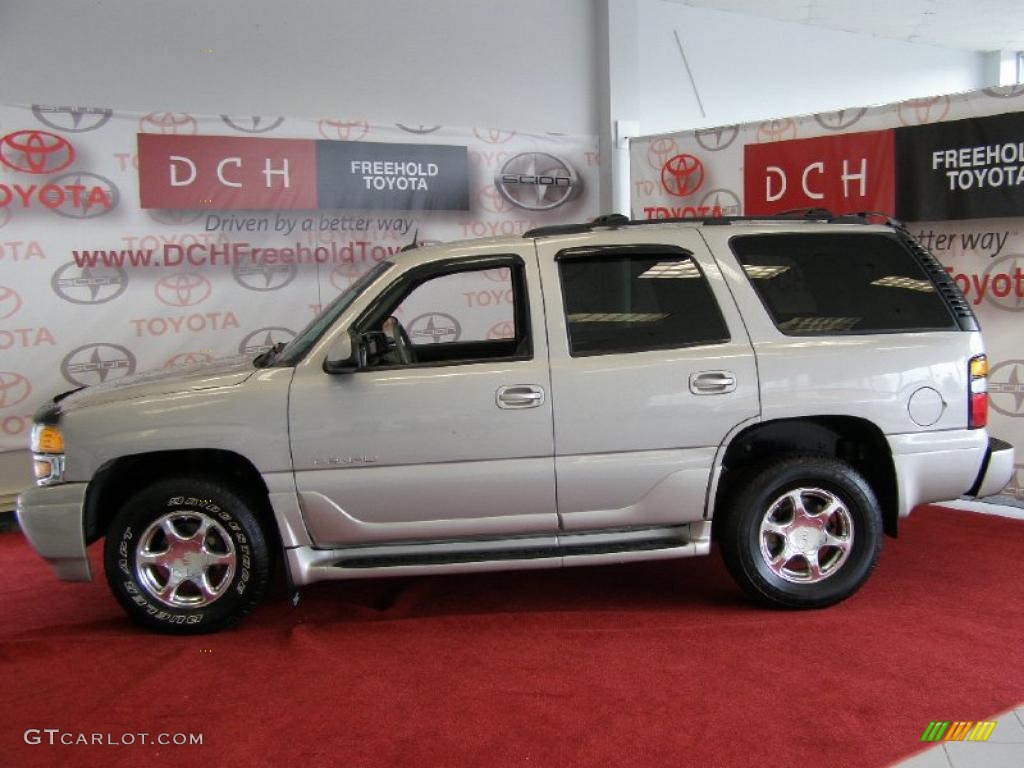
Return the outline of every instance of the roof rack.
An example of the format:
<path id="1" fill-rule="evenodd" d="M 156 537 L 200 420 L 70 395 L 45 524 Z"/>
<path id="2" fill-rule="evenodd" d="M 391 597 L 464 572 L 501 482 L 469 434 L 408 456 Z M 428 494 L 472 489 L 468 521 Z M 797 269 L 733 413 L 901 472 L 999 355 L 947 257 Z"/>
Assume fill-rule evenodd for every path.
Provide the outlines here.
<path id="1" fill-rule="evenodd" d="M 709 225 L 728 225 L 739 222 L 774 221 L 815 221 L 840 224 L 884 224 L 897 229 L 905 229 L 905 225 L 887 214 L 873 211 L 836 215 L 824 208 L 805 208 L 785 211 L 774 215 L 704 217 L 678 217 L 647 219 L 632 219 L 622 214 L 606 214 L 597 217 L 590 222 L 544 226 L 528 230 L 523 234 L 523 238 L 536 238 L 550 236 L 584 233 L 601 228 L 617 229 L 621 227 L 679 223 Z"/>

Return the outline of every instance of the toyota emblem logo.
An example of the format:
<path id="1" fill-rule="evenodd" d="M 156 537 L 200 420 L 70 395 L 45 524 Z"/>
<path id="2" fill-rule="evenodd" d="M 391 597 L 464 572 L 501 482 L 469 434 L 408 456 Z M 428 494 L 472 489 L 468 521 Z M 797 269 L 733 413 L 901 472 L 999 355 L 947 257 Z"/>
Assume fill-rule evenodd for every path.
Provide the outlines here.
<path id="1" fill-rule="evenodd" d="M 867 113 L 867 108 L 858 108 L 854 109 L 844 109 L 814 114 L 813 116 L 816 122 L 823 128 L 830 131 L 840 131 L 850 127 L 859 121 Z"/>
<path id="2" fill-rule="evenodd" d="M 69 218 L 78 219 L 91 219 L 108 214 L 118 207 L 120 200 L 120 190 L 110 179 L 91 172 L 72 172 L 52 179 L 50 184 L 67 189 L 87 190 L 79 194 L 65 194 L 59 205 L 54 207 L 46 206 L 52 213 Z"/>
<path id="3" fill-rule="evenodd" d="M 542 211 L 555 209 L 577 197 L 582 189 L 582 182 L 575 170 L 568 162 L 545 152 L 525 152 L 510 158 L 496 174 L 495 185 L 500 194 L 513 205 L 530 211 Z"/>
<path id="4" fill-rule="evenodd" d="M 345 121 L 334 119 L 321 119 L 318 123 L 318 130 L 321 136 L 326 139 L 349 141 L 358 141 L 367 136 L 370 131 L 370 126 L 365 120 Z"/>
<path id="5" fill-rule="evenodd" d="M 478 199 L 482 208 L 486 211 L 492 213 L 507 213 L 515 208 L 509 201 L 498 189 L 495 185 L 487 185 L 482 188 L 478 194 Z"/>
<path id="6" fill-rule="evenodd" d="M 783 119 L 770 120 L 762 123 L 758 126 L 757 139 L 758 143 L 765 143 L 795 139 L 798 137 L 797 123 L 792 119 L 788 117 Z"/>
<path id="7" fill-rule="evenodd" d="M 292 282 L 298 273 L 298 265 L 294 263 L 268 264 L 261 255 L 258 259 L 244 259 L 235 261 L 232 267 L 232 273 L 236 283 L 249 290 L 262 292 L 278 290 Z"/>
<path id="8" fill-rule="evenodd" d="M 11 317 L 18 312 L 22 305 L 22 301 L 20 296 L 14 289 L 0 285 L 0 320 L 5 320 Z"/>
<path id="9" fill-rule="evenodd" d="M 999 364 L 993 367 L 989 374 L 987 385 L 991 405 L 994 410 L 1003 415 L 1016 418 L 1024 416 L 1024 360 L 1011 360 Z"/>
<path id="10" fill-rule="evenodd" d="M 708 151 L 714 152 L 726 149 L 733 144 L 738 136 L 740 129 L 738 125 L 723 126 L 696 130 L 694 134 L 696 140 L 701 147 Z"/>
<path id="11" fill-rule="evenodd" d="M 284 122 L 285 117 L 279 117 L 272 119 L 259 116 L 239 117 L 234 117 L 222 114 L 220 117 L 225 124 L 236 131 L 252 134 L 259 134 L 271 132 L 278 127 Z"/>
<path id="12" fill-rule="evenodd" d="M 951 104 L 949 96 L 936 96 L 938 97 L 911 99 L 900 103 L 898 107 L 898 116 L 901 123 L 905 126 L 919 125 L 943 121 L 948 114 Z"/>
<path id="13" fill-rule="evenodd" d="M 238 349 L 240 354 L 253 355 L 267 351 L 279 343 L 286 343 L 296 336 L 294 331 L 284 327 L 263 327 L 248 334 L 240 343 Z"/>
<path id="14" fill-rule="evenodd" d="M 446 313 L 430 312 L 415 317 L 407 326 L 410 339 L 413 343 L 419 342 L 440 343 L 448 343 L 458 341 L 461 336 L 461 324 L 452 316 Z"/>
<path id="15" fill-rule="evenodd" d="M 688 196 L 699 190 L 704 181 L 704 167 L 700 159 L 693 155 L 683 153 L 670 158 L 663 166 L 661 172 L 661 183 L 664 190 L 669 194 L 680 197 Z"/>
<path id="16" fill-rule="evenodd" d="M 508 267 L 498 267 L 486 270 L 482 273 L 485 278 L 493 282 L 504 283 L 510 282 L 511 278 L 511 269 Z"/>
<path id="17" fill-rule="evenodd" d="M 51 287 L 54 293 L 69 302 L 76 304 L 100 304 L 108 302 L 120 296 L 127 288 L 128 276 L 124 268 L 103 266 L 91 267 L 79 267 L 72 261 L 57 269 L 51 279 Z"/>
<path id="18" fill-rule="evenodd" d="M 151 112 L 139 120 L 139 131 L 145 133 L 187 135 L 197 134 L 198 129 L 197 122 L 193 116 L 184 113 L 164 112 Z"/>
<path id="19" fill-rule="evenodd" d="M 19 373 L 0 371 L 0 410 L 15 406 L 25 401 L 31 395 L 32 387 L 28 379 Z"/>
<path id="20" fill-rule="evenodd" d="M 406 132 L 420 135 L 429 134 L 437 131 L 442 127 L 441 125 L 427 126 L 422 125 L 416 126 L 410 126 L 400 123 L 395 123 L 396 127 Z"/>
<path id="21" fill-rule="evenodd" d="M 59 171 L 71 165 L 75 158 L 75 150 L 67 139 L 52 133 L 36 130 L 22 130 L 5 135 L 0 140 L 0 163 L 14 170 L 34 174 L 47 174 Z"/>
<path id="22" fill-rule="evenodd" d="M 90 387 L 96 384 L 104 384 L 109 381 L 116 381 L 135 373 L 135 356 L 127 349 L 119 344 L 110 344 L 100 342 L 95 344 L 86 344 L 68 353 L 60 365 L 60 371 L 69 383 L 79 387 Z"/>
<path id="23" fill-rule="evenodd" d="M 647 161 L 652 169 L 657 170 L 661 168 L 668 159 L 680 152 L 679 146 L 675 140 L 669 137 L 659 137 L 650 141 L 647 148 Z"/>
<path id="24" fill-rule="evenodd" d="M 515 327 L 513 321 L 501 321 L 492 326 L 488 331 L 487 335 L 487 339 L 492 340 L 511 339 L 515 338 Z"/>
<path id="25" fill-rule="evenodd" d="M 164 368 L 175 368 L 201 365 L 213 361 L 213 356 L 209 354 L 201 352 L 184 352 L 173 356 L 165 363 Z"/>
<path id="26" fill-rule="evenodd" d="M 38 120 L 49 127 L 62 132 L 79 133 L 95 130 L 106 124 L 112 116 L 112 110 L 105 108 L 33 105 L 32 112 Z"/>
<path id="27" fill-rule="evenodd" d="M 503 144 L 509 141 L 516 136 L 516 130 L 509 130 L 478 128 L 473 127 L 473 132 L 476 137 L 482 141 L 489 144 Z"/>
<path id="28" fill-rule="evenodd" d="M 156 284 L 154 290 L 157 299 L 168 306 L 177 307 L 188 307 L 200 304 L 210 296 L 212 289 L 210 281 L 200 274 L 193 272 L 182 272 L 162 277 Z"/>

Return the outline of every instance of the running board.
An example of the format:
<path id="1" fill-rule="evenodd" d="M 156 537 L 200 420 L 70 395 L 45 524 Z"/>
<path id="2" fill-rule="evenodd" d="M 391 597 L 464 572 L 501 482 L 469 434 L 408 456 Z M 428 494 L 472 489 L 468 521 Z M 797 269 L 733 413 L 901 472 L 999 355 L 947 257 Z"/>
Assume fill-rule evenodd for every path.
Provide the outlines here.
<path id="1" fill-rule="evenodd" d="M 295 548 L 287 550 L 288 563 L 295 585 L 302 585 L 328 579 L 374 578 L 388 576 L 411 576 L 441 573 L 463 573 L 504 570 L 519 570 L 607 564 L 688 557 L 709 554 L 711 522 L 702 521 L 685 525 L 504 538 L 357 546 L 334 549 Z"/>

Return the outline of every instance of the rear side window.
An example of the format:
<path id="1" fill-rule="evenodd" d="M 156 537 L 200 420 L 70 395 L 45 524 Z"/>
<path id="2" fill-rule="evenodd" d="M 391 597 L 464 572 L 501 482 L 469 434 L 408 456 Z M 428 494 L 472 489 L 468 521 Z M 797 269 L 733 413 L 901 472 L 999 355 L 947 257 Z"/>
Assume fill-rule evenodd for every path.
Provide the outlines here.
<path id="1" fill-rule="evenodd" d="M 752 235 L 731 238 L 730 244 L 741 265 L 779 330 L 786 334 L 799 336 L 958 329 L 955 320 L 927 274 L 906 247 L 896 238 L 885 234 L 809 233 Z"/>
<path id="2" fill-rule="evenodd" d="M 662 248 L 563 251 L 558 257 L 571 355 L 580 356 L 674 348 L 729 341 L 728 331 L 708 284 L 698 266 L 686 251 Z"/>

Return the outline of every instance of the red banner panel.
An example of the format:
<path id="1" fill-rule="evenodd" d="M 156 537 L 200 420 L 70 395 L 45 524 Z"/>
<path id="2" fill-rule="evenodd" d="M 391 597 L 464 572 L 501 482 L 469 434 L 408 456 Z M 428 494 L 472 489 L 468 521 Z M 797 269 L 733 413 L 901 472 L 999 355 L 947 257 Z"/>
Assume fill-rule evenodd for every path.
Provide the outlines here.
<path id="1" fill-rule="evenodd" d="M 304 139 L 279 139 L 248 137 L 190 136 L 155 134 L 138 134 L 138 149 L 141 207 L 147 209 L 317 209 L 317 193 L 316 141 Z"/>
<path id="2" fill-rule="evenodd" d="M 747 145 L 744 149 L 744 212 L 748 215 L 767 215 L 800 208 L 826 208 L 838 214 L 862 211 L 876 211 L 894 215 L 895 205 L 894 132 L 887 130 Z"/>

